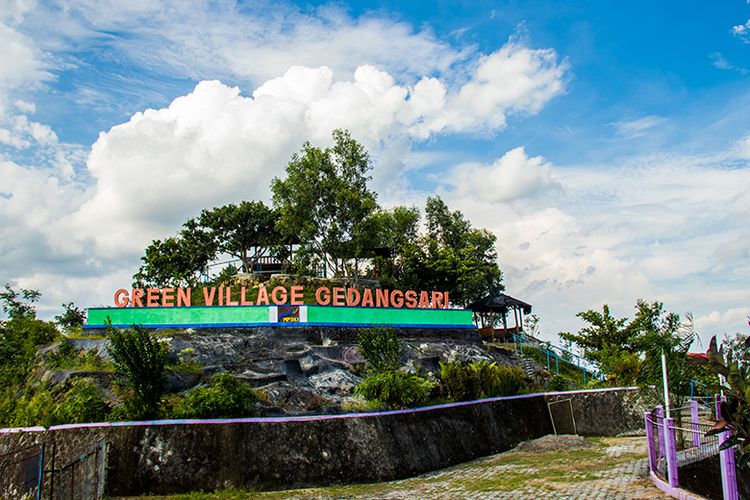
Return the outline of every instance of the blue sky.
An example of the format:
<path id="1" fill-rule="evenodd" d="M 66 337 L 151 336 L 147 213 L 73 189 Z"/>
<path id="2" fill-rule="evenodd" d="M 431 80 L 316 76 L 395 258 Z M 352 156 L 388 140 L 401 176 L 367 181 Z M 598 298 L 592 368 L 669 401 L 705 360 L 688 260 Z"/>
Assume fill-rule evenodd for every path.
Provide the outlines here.
<path id="1" fill-rule="evenodd" d="M 434 192 L 498 236 L 498 252 L 509 292 L 535 305 L 545 335 L 578 328 L 575 312 L 608 302 L 620 316 L 631 315 L 635 299 L 661 300 L 675 312 L 692 312 L 703 337 L 744 330 L 750 309 L 750 225 L 750 167 L 750 5 L 745 2 L 463 2 L 300 3 L 148 2 L 35 2 L 0 1 L 0 126 L 1 280 L 44 292 L 43 312 L 51 315 L 64 299 L 87 305 L 109 303 L 112 290 L 128 284 L 145 242 L 170 233 L 205 206 L 252 198 L 268 199 L 267 180 L 282 173 L 287 159 L 307 139 L 324 144 L 332 127 L 348 127 L 374 153 L 374 185 L 385 205 L 419 204 Z"/>

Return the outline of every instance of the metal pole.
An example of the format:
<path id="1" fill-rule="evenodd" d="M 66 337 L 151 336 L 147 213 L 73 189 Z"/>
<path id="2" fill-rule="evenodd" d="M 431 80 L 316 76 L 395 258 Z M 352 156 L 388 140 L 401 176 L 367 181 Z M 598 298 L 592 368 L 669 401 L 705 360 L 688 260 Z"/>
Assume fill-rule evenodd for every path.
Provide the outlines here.
<path id="1" fill-rule="evenodd" d="M 668 420 L 670 417 L 669 393 L 668 386 L 668 378 L 667 371 L 666 358 L 663 348 L 661 355 L 662 366 L 663 382 L 666 417 Z"/>
<path id="2" fill-rule="evenodd" d="M 698 423 L 699 423 L 698 406 L 698 402 L 694 399 L 690 401 L 691 421 L 693 432 L 693 443 L 695 447 L 700 447 L 700 437 Z"/>
<path id="3" fill-rule="evenodd" d="M 45 447 L 45 443 L 42 443 L 39 457 L 38 470 L 38 477 L 36 497 L 37 500 L 41 500 L 42 491 L 43 485 L 44 461 Z"/>

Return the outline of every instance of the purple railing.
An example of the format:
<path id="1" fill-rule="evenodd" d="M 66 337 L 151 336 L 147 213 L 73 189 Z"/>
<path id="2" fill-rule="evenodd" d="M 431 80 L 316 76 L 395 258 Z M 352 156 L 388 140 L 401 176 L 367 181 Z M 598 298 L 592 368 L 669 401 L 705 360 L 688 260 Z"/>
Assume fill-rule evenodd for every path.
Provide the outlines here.
<path id="1" fill-rule="evenodd" d="M 739 500 L 735 465 L 734 448 L 719 451 L 719 446 L 731 436 L 730 429 L 718 435 L 706 437 L 705 433 L 713 426 L 705 420 L 700 421 L 700 410 L 697 401 L 692 400 L 687 407 L 672 409 L 670 413 L 678 416 L 679 423 L 675 423 L 675 418 L 664 418 L 663 408 L 659 406 L 644 414 L 648 452 L 649 474 L 652 482 L 664 492 L 675 498 L 695 498 L 688 491 L 680 488 L 678 467 L 719 455 L 720 460 L 723 500 Z M 716 415 L 720 414 L 721 399 L 717 395 L 716 404 Z"/>

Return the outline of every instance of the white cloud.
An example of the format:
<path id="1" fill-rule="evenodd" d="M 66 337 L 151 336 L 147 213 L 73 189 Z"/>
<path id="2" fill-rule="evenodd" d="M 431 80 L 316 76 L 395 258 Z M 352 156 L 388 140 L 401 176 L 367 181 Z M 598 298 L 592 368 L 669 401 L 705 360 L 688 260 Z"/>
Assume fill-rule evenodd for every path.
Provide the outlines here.
<path id="1" fill-rule="evenodd" d="M 50 145 L 56 143 L 58 139 L 54 131 L 47 125 L 37 122 L 29 120 L 26 115 L 15 115 L 4 120 L 0 121 L 0 144 L 5 144 L 14 148 L 19 149 L 27 148 L 34 144 L 42 146 Z"/>
<path id="2" fill-rule="evenodd" d="M 449 104 L 443 119 L 449 129 L 460 130 L 482 128 L 501 128 L 505 126 L 506 114 L 515 112 L 523 114 L 537 113 L 550 99 L 564 92 L 565 84 L 564 78 L 568 67 L 566 62 L 558 62 L 556 51 L 549 49 L 530 49 L 509 41 L 501 50 L 482 58 L 471 80 L 461 88 L 458 94 Z"/>
<path id="3" fill-rule="evenodd" d="M 106 254 L 133 255 L 141 252 L 145 243 L 177 225 L 203 207 L 249 198 L 267 198 L 269 181 L 281 173 L 290 156 L 307 138 L 316 143 L 328 143 L 333 128 L 346 128 L 376 154 L 390 150 L 388 144 L 410 136 L 416 125 L 446 111 L 436 106 L 427 106 L 422 97 L 425 86 L 435 86 L 434 79 L 423 80 L 412 88 L 396 84 L 390 75 L 371 66 L 361 66 L 355 71 L 353 80 L 334 82 L 332 71 L 328 67 L 314 68 L 292 67 L 283 76 L 269 80 L 255 90 L 252 97 L 243 97 L 237 87 L 228 87 L 216 81 L 199 83 L 191 94 L 178 98 L 167 108 L 136 113 L 129 121 L 102 134 L 92 148 L 87 164 L 96 183 L 91 196 L 62 226 L 93 241 L 98 251 Z M 381 191 L 403 187 L 399 180 L 405 165 L 393 155 L 383 154 L 375 172 L 375 185 Z M 505 98 L 503 107 L 533 111 L 539 107 L 539 98 L 529 98 L 525 92 L 515 92 L 518 102 Z M 538 69 L 544 85 L 548 85 L 550 59 L 546 58 Z M 504 59 L 513 58 L 510 52 L 527 52 L 523 47 L 507 46 L 500 50 Z M 472 115 L 474 107 L 463 110 L 472 127 L 482 119 Z M 548 182 L 542 173 L 541 181 L 527 177 L 525 190 L 533 188 L 535 182 Z M 442 101 L 447 108 L 463 90 L 465 86 Z M 530 159 L 531 169 L 544 170 L 540 159 Z M 523 79 L 532 78 L 531 68 L 525 68 Z M 525 90 L 534 94 L 535 86 L 524 83 Z M 513 169 L 513 159 L 509 159 L 504 169 Z M 517 186 L 506 193 L 512 195 Z"/>
<path id="4" fill-rule="evenodd" d="M 722 310 L 712 310 L 707 314 L 694 318 L 694 323 L 697 331 L 703 331 L 709 330 L 716 331 L 716 329 L 725 328 L 729 325 L 734 325 L 734 330 L 729 329 L 724 333 L 729 334 L 737 332 L 747 333 L 748 319 L 750 316 L 750 306 L 746 307 L 734 308 Z"/>
<path id="5" fill-rule="evenodd" d="M 514 200 L 539 194 L 558 185 L 552 177 L 552 167 L 540 156 L 528 158 L 523 147 L 518 147 L 506 153 L 492 164 L 487 166 L 473 163 L 462 164 L 456 167 L 449 177 L 454 195 L 460 197 L 469 197 L 482 202 L 492 203 L 497 202 L 509 202 Z"/>
<path id="6" fill-rule="evenodd" d="M 19 32 L 0 22 L 0 50 L 2 50 L 2 57 L 0 57 L 0 92 L 22 85 L 34 85 L 40 81 L 50 79 L 52 75 L 45 69 L 44 54 L 36 49 L 33 42 Z"/>
<path id="7" fill-rule="evenodd" d="M 748 314 L 747 284 L 750 277 L 749 233 L 745 222 L 750 219 L 750 199 L 745 192 L 750 184 L 750 165 L 740 157 L 739 148 L 704 156 L 667 155 L 630 158 L 610 166 L 554 166 L 537 158 L 535 164 L 542 165 L 559 188 L 543 190 L 541 196 L 493 198 L 495 184 L 512 183 L 514 170 L 497 167 L 513 155 L 521 166 L 530 161 L 519 147 L 507 153 L 491 166 L 460 167 L 444 178 L 441 192 L 450 206 L 462 210 L 476 226 L 487 227 L 498 236 L 498 251 L 508 293 L 531 303 L 542 318 L 545 337 L 553 339 L 558 331 L 579 328 L 576 312 L 608 303 L 618 316 L 632 316 L 636 299 L 663 301 L 668 309 L 680 313 L 692 311 L 704 342 L 712 335 L 739 328 L 734 325 L 739 314 Z"/>
<path id="8" fill-rule="evenodd" d="M 709 56 L 712 62 L 712 65 L 717 68 L 723 70 L 730 70 L 735 71 L 743 75 L 748 73 L 748 69 L 731 64 L 721 53 L 717 52 L 712 52 Z"/>
<path id="9" fill-rule="evenodd" d="M 375 160 L 374 185 L 384 201 L 398 199 L 410 189 L 402 174 L 407 166 L 412 141 L 427 138 L 442 131 L 465 132 L 481 126 L 490 130 L 497 129 L 496 120 L 480 125 L 491 114 L 466 99 L 464 89 L 479 83 L 493 113 L 535 113 L 546 99 L 552 98 L 563 85 L 551 85 L 550 74 L 565 75 L 565 64 L 553 65 L 553 51 L 545 51 L 542 58 L 523 47 L 511 43 L 485 58 L 466 83 L 457 84 L 425 76 L 412 86 L 397 83 L 391 74 L 366 64 L 356 69 L 351 80 L 337 81 L 331 68 L 292 67 L 281 76 L 264 82 L 248 98 L 237 88 L 214 81 L 204 81 L 166 107 L 135 113 L 128 121 L 101 133 L 85 161 L 85 172 L 76 167 L 79 157 L 73 152 L 60 155 L 51 147 L 46 169 L 10 164 L 3 182 L 4 227 L 9 234 L 24 234 L 15 250 L 0 258 L 0 273 L 23 284 L 33 275 L 44 277 L 63 275 L 62 266 L 67 266 L 68 279 L 105 272 L 114 273 L 125 268 L 132 274 L 137 266 L 137 260 L 150 240 L 175 231 L 186 218 L 197 215 L 202 208 L 245 199 L 269 199 L 269 180 L 282 174 L 290 157 L 306 139 L 324 145 L 329 142 L 332 128 L 346 128 L 371 151 Z M 54 131 L 20 114 L 0 139 L 18 148 L 56 144 Z M 499 53 L 503 62 L 488 78 L 483 67 Z M 461 124 L 449 124 L 440 118 L 460 110 L 466 121 Z M 39 258 L 32 268 L 18 274 L 18 264 L 33 255 Z M 493 94 L 488 88 L 495 84 L 511 85 L 513 98 L 502 92 Z M 527 159 L 531 170 L 545 170 L 540 159 Z M 27 112 L 33 111 L 31 104 L 19 101 L 14 106 Z M 535 86 L 527 80 L 534 79 L 534 63 L 541 83 Z M 513 74 L 525 81 L 513 87 Z"/>
<path id="10" fill-rule="evenodd" d="M 666 118 L 654 115 L 648 115 L 637 119 L 620 121 L 613 124 L 619 137 L 627 139 L 641 137 L 646 135 L 648 131 L 662 124 L 667 121 Z"/>
<path id="11" fill-rule="evenodd" d="M 162 72 L 168 66 L 170 73 L 198 80 L 215 78 L 256 84 L 282 74 L 291 66 L 329 66 L 337 79 L 350 79 L 358 66 L 368 64 L 384 69 L 401 80 L 428 74 L 446 72 L 453 64 L 465 58 L 473 52 L 471 47 L 457 48 L 436 39 L 429 29 L 416 30 L 409 24 L 383 16 L 367 15 L 352 19 L 342 8 L 328 6 L 304 10 L 289 4 L 258 2 L 247 4 L 203 1 L 147 2 L 69 2 L 61 0 L 52 5 L 42 4 L 24 21 L 27 28 L 39 36 L 42 46 L 55 46 L 89 40 L 109 46 L 138 65 Z M 58 28 L 51 34 L 47 28 L 53 24 Z"/>
<path id="12" fill-rule="evenodd" d="M 750 18 L 746 23 L 734 26 L 732 29 L 732 34 L 740 39 L 746 43 L 750 43 Z"/>

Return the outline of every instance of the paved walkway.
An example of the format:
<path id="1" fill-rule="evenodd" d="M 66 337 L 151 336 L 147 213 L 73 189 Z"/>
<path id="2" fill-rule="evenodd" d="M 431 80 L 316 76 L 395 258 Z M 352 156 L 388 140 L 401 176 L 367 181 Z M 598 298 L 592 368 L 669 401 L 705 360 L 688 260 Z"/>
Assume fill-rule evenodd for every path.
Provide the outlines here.
<path id="1" fill-rule="evenodd" d="M 527 452 L 513 451 L 488 457 L 448 469 L 410 479 L 385 483 L 275 492 L 261 495 L 262 498 L 348 498 L 383 499 L 428 498 L 451 499 L 455 498 L 478 499 L 641 499 L 669 498 L 654 486 L 647 477 L 648 470 L 644 437 L 604 438 L 591 440 L 595 446 L 590 448 Z"/>

